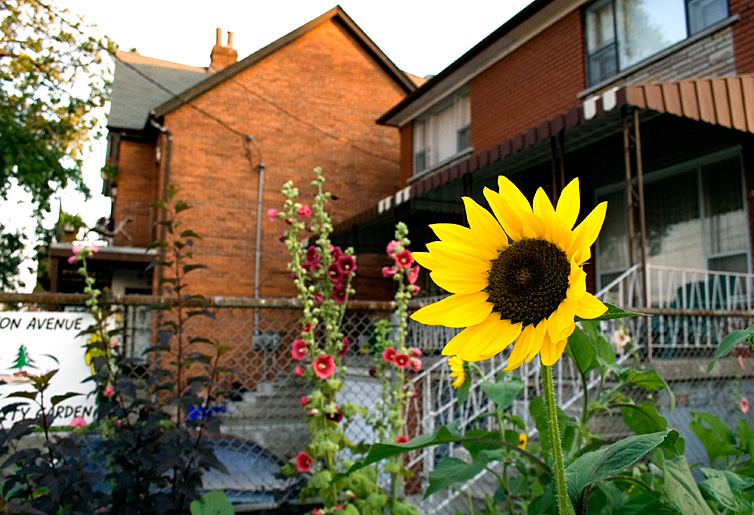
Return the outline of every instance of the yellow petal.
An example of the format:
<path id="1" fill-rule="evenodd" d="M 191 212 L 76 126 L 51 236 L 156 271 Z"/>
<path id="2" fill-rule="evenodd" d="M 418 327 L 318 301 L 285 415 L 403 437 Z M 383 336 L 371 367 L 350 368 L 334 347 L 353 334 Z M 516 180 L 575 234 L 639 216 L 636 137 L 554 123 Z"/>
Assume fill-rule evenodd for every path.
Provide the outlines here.
<path id="1" fill-rule="evenodd" d="M 581 267 L 572 262 L 571 265 L 571 272 L 569 276 L 569 286 L 567 292 L 568 297 L 574 300 L 579 300 L 586 292 L 586 274 Z"/>
<path id="2" fill-rule="evenodd" d="M 604 222 L 607 206 L 607 202 L 602 202 L 574 229 L 572 241 L 567 253 L 571 257 L 580 265 L 588 258 L 589 253 L 589 249 L 595 241 L 599 233 Z M 575 254 L 580 252 L 577 260 Z"/>
<path id="3" fill-rule="evenodd" d="M 546 214 L 556 211 L 555 210 L 550 200 L 542 188 L 541 187 L 536 190 L 534 199 L 533 212 L 537 215 L 542 217 Z"/>
<path id="4" fill-rule="evenodd" d="M 539 352 L 543 345 L 544 340 L 547 338 L 547 326 L 548 322 L 547 319 L 543 319 L 536 327 L 536 333 L 532 340 L 532 344 L 527 353 L 525 361 L 530 362 Z"/>
<path id="5" fill-rule="evenodd" d="M 510 204 L 501 195 L 488 188 L 484 188 L 483 193 L 489 204 L 495 216 L 509 237 L 514 241 L 519 241 L 523 235 L 524 229 L 522 218 Z"/>
<path id="6" fill-rule="evenodd" d="M 459 355 L 462 360 L 469 361 L 465 356 L 464 349 L 471 353 L 474 345 L 478 345 L 483 347 L 489 345 L 489 340 L 484 340 L 485 335 L 491 338 L 500 322 L 500 316 L 496 313 L 491 313 L 484 321 L 476 325 L 468 327 L 459 333 L 446 344 L 442 351 L 442 355 Z"/>
<path id="7" fill-rule="evenodd" d="M 576 312 L 576 315 L 584 319 L 593 319 L 598 317 L 605 313 L 608 308 L 598 299 L 592 294 L 587 292 L 579 299 Z"/>
<path id="8" fill-rule="evenodd" d="M 458 249 L 472 255 L 476 255 L 483 259 L 489 260 L 496 259 L 499 253 L 498 249 L 490 243 L 484 240 L 480 241 L 478 237 L 469 228 L 454 224 L 441 223 L 429 225 L 441 241 L 460 247 Z"/>
<path id="9" fill-rule="evenodd" d="M 563 189 L 557 203 L 556 211 L 563 220 L 567 229 L 572 229 L 578 217 L 580 205 L 579 179 L 575 178 Z"/>
<path id="10" fill-rule="evenodd" d="M 443 263 L 433 256 L 428 252 L 410 252 L 415 261 L 419 263 L 423 267 L 429 270 L 433 270 L 437 268 L 443 268 Z"/>
<path id="11" fill-rule="evenodd" d="M 500 195 L 517 210 L 532 213 L 532 208 L 528 201 L 521 191 L 506 177 L 502 175 L 498 177 L 498 186 Z"/>
<path id="12" fill-rule="evenodd" d="M 529 350 L 533 345 L 533 340 L 536 336 L 536 325 L 530 324 L 525 326 L 515 343 L 512 351 L 509 357 L 505 371 L 509 371 L 515 369 L 523 362 L 527 355 Z"/>
<path id="13" fill-rule="evenodd" d="M 513 324 L 508 320 L 500 320 L 497 329 L 498 333 L 488 346 L 479 352 L 480 359 L 487 359 L 501 352 L 518 337 L 522 330 L 522 323 L 520 322 Z"/>
<path id="14" fill-rule="evenodd" d="M 462 250 L 466 248 L 461 248 L 455 245 L 441 241 L 427 243 L 426 246 L 431 256 L 442 265 L 436 268 L 456 268 L 466 270 L 470 273 L 484 273 L 489 271 L 492 263 L 488 260 L 481 259 L 475 255 L 470 255 Z"/>
<path id="15" fill-rule="evenodd" d="M 452 293 L 469 294 L 479 292 L 488 286 L 488 280 L 487 273 L 470 273 L 464 270 L 460 270 L 453 268 L 439 268 L 431 271 L 430 276 L 435 283 L 442 288 Z"/>
<path id="16" fill-rule="evenodd" d="M 420 323 L 431 325 L 442 325 L 448 327 L 466 327 L 478 324 L 485 320 L 490 314 L 494 306 L 487 302 L 488 294 L 483 292 L 468 294 L 458 294 L 452 295 L 432 304 L 423 307 L 411 315 L 412 319 Z"/>
<path id="17" fill-rule="evenodd" d="M 555 342 L 548 338 L 544 343 L 540 352 L 541 365 L 550 366 L 554 365 L 562 354 L 567 342 L 567 339 L 565 339 Z"/>
<path id="18" fill-rule="evenodd" d="M 481 237 L 489 240 L 491 244 L 500 251 L 508 248 L 508 238 L 500 225 L 497 221 L 491 214 L 472 199 L 468 197 L 462 197 L 466 210 L 468 222 L 472 231 Z"/>

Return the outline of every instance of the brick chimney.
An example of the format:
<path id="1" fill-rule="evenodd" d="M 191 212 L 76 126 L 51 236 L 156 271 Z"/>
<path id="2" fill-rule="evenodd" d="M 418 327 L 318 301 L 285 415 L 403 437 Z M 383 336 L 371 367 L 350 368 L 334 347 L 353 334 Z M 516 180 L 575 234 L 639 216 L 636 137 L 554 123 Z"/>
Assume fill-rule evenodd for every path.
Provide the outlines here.
<path id="1" fill-rule="evenodd" d="M 220 28 L 216 28 L 216 43 L 212 49 L 211 54 L 211 62 L 209 68 L 210 71 L 215 72 L 223 69 L 228 66 L 237 62 L 238 54 L 236 50 L 232 48 L 233 40 L 233 32 L 228 32 L 228 41 L 227 46 L 223 46 L 221 40 L 222 32 Z"/>

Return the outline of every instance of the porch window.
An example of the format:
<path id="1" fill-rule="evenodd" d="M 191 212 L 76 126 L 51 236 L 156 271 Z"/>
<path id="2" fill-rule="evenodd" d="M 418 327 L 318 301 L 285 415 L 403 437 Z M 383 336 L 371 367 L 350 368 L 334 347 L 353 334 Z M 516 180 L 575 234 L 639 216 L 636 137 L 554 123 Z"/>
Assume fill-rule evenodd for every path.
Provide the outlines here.
<path id="1" fill-rule="evenodd" d="M 414 121 L 414 176 L 449 161 L 470 147 L 470 104 L 468 92 L 464 91 L 457 94 L 427 115 Z"/>
<path id="2" fill-rule="evenodd" d="M 587 7 L 584 12 L 588 85 L 594 85 L 703 30 L 728 16 L 727 0 L 665 0 L 661 2 L 642 0 L 600 0 Z"/>
<path id="3" fill-rule="evenodd" d="M 647 232 L 647 263 L 679 268 L 702 269 L 742 273 L 749 273 L 748 230 L 740 156 L 736 156 L 646 175 L 644 189 Z M 609 206 L 601 234 L 597 241 L 597 263 L 600 286 L 604 286 L 629 267 L 628 252 L 625 191 L 622 185 L 616 185 L 605 192 L 598 192 L 597 201 L 607 200 Z M 639 229 L 638 211 L 634 225 L 638 234 Z M 637 245 L 634 256 L 638 263 L 639 250 Z"/>

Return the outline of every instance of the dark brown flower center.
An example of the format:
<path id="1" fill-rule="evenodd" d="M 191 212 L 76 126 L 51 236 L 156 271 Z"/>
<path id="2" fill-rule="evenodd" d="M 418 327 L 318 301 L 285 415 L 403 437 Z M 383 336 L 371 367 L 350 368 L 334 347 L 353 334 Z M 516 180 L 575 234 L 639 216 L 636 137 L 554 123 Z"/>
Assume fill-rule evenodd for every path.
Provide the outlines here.
<path id="1" fill-rule="evenodd" d="M 500 313 L 501 319 L 507 319 L 514 323 L 522 322 L 524 326 L 538 323 L 552 314 L 566 297 L 570 267 L 566 254 L 551 242 L 535 239 L 526 239 L 512 244 L 493 261 L 489 274 L 488 301 L 494 305 L 494 311 Z"/>

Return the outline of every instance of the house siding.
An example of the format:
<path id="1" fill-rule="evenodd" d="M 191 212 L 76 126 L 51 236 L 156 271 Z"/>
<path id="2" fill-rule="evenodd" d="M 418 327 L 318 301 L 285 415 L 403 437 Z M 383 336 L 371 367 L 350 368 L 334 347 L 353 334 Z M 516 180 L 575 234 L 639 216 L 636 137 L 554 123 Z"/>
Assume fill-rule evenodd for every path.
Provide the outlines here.
<path id="1" fill-rule="evenodd" d="M 203 236 L 194 246 L 194 259 L 210 268 L 192 273 L 193 291 L 207 295 L 245 296 L 254 294 L 254 276 L 256 209 L 259 161 L 266 164 L 262 212 L 283 206 L 281 187 L 289 179 L 300 189 L 301 203 L 311 203 L 314 191 L 309 185 L 315 166 L 321 166 L 327 180 L 326 188 L 339 197 L 329 208 L 336 224 L 399 189 L 399 135 L 397 129 L 376 125 L 376 118 L 405 95 L 403 91 L 338 21 L 330 20 L 193 100 L 195 106 L 228 123 L 236 131 L 254 136 L 249 146 L 251 162 L 247 159 L 244 137 L 223 127 L 191 107 L 183 106 L 165 116 L 163 124 L 173 133 L 171 184 L 179 189 L 178 197 L 193 207 L 181 215 L 185 225 Z M 260 292 L 263 297 L 287 297 L 295 294 L 286 265 L 289 259 L 286 248 L 277 240 L 286 228 L 283 222 L 269 222 L 264 215 L 262 221 Z"/>
<path id="2" fill-rule="evenodd" d="M 112 210 L 112 216 L 115 227 L 122 221 L 128 218 L 133 220 L 125 225 L 124 230 L 114 236 L 114 244 L 120 246 L 129 246 L 144 247 L 153 241 L 154 235 L 152 228 L 154 222 L 153 211 L 151 204 L 157 200 L 156 196 L 155 183 L 157 176 L 157 168 L 155 162 L 155 148 L 153 143 L 142 141 L 137 141 L 121 138 L 120 142 L 118 164 L 120 171 L 117 181 L 118 193 L 113 201 Z"/>
<path id="3" fill-rule="evenodd" d="M 749 0 L 729 0 L 729 8 L 731 15 L 741 15 L 741 21 L 735 24 L 732 28 L 735 51 L 736 68 L 736 72 L 740 74 L 750 73 L 754 73 L 754 3 Z"/>

